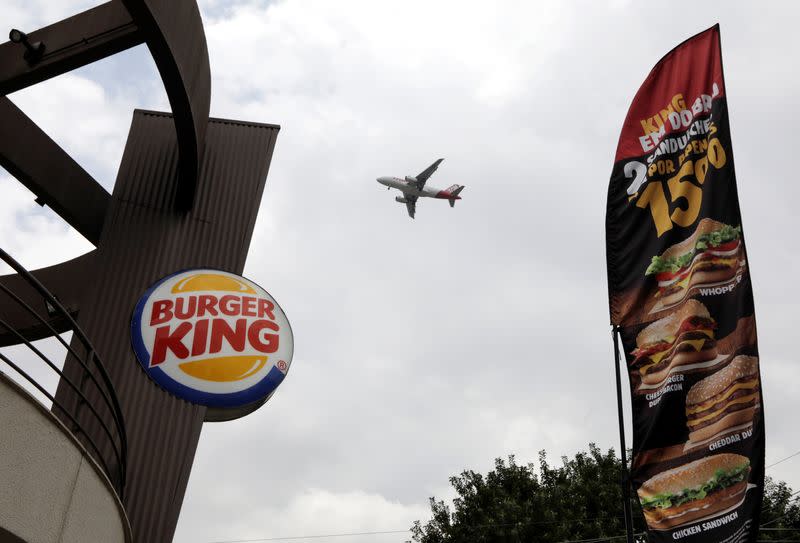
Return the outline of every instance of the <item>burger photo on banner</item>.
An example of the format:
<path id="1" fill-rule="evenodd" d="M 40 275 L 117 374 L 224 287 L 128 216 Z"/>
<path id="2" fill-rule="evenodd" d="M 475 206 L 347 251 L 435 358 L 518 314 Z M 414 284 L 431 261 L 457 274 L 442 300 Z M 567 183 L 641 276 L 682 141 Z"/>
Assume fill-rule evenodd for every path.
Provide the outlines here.
<path id="1" fill-rule="evenodd" d="M 685 240 L 670 247 L 661 254 L 653 257 L 644 275 L 654 275 L 657 282 L 657 289 L 653 296 L 654 303 L 649 313 L 654 313 L 667 310 L 684 301 L 691 294 L 700 290 L 703 295 L 707 293 L 722 293 L 735 287 L 743 273 L 746 262 L 740 240 L 741 236 L 741 226 L 734 227 L 704 217 L 699 223 L 693 234 Z"/>
<path id="2" fill-rule="evenodd" d="M 672 375 L 708 370 L 724 362 L 727 357 L 719 354 L 715 337 L 716 322 L 711 316 L 705 305 L 694 299 L 689 299 L 676 310 L 665 317 L 645 327 L 636 337 L 636 348 L 631 353 L 633 357 L 631 379 L 639 384 L 635 392 L 657 389 Z"/>
<path id="3" fill-rule="evenodd" d="M 642 484 L 638 492 L 644 515 L 649 527 L 658 530 L 667 530 L 693 523 L 700 519 L 720 516 L 733 511 L 741 505 L 745 498 L 750 470 L 749 459 L 744 456 L 726 453 L 707 457 L 659 473 Z"/>
<path id="4" fill-rule="evenodd" d="M 746 432 L 752 427 L 757 411 L 760 407 L 760 393 L 758 357 L 741 355 L 734 358 L 725 368 L 698 382 L 690 389 L 686 397 L 686 410 L 687 428 L 689 432 L 687 447 L 697 447 L 738 432 Z"/>
<path id="5" fill-rule="evenodd" d="M 734 171 L 718 25 L 682 42 L 655 65 L 635 96 L 622 128 L 609 188 L 606 218 L 606 248 L 611 323 L 619 332 L 629 376 L 633 421 L 633 457 L 631 479 L 647 522 L 650 541 L 721 543 L 755 542 L 764 481 L 764 443 L 763 406 L 751 280 Z"/>

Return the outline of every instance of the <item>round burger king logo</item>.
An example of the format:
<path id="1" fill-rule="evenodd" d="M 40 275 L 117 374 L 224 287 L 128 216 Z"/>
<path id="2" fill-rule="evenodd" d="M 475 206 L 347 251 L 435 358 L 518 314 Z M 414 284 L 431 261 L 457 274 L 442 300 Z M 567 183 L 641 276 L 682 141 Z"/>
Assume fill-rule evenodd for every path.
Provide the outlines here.
<path id="1" fill-rule="evenodd" d="M 241 276 L 214 269 L 193 269 L 176 273 L 162 279 L 148 290 L 136 305 L 131 325 L 132 344 L 138 360 L 149 375 L 162 387 L 175 395 L 191 402 L 211 407 L 230 408 L 243 406 L 267 398 L 283 380 L 290 366 L 293 352 L 293 335 L 287 318 L 275 300 L 261 287 Z"/>

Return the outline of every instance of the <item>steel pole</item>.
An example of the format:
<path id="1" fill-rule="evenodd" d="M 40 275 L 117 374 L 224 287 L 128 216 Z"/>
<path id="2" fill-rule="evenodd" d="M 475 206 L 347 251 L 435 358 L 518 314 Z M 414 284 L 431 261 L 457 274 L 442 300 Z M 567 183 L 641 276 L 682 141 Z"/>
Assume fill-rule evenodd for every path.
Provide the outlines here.
<path id="1" fill-rule="evenodd" d="M 633 543 L 633 529 L 632 512 L 630 496 L 630 478 L 627 463 L 626 445 L 623 412 L 621 379 L 619 365 L 620 358 L 618 337 L 619 335 L 619 327 L 615 325 L 612 328 L 612 339 L 614 346 L 615 357 L 614 362 L 616 381 L 616 385 L 618 416 L 620 443 L 620 451 L 622 463 L 622 472 L 620 481 L 621 485 L 626 533 L 627 543 Z"/>

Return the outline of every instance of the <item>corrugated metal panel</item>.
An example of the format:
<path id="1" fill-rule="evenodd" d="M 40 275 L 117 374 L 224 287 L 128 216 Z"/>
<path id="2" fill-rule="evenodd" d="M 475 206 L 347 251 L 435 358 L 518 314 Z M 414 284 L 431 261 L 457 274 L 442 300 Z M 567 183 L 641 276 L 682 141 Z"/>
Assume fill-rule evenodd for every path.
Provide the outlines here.
<path id="1" fill-rule="evenodd" d="M 211 119 L 208 128 L 195 209 L 185 214 L 176 213 L 173 206 L 177 179 L 178 150 L 172 118 L 167 114 L 136 110 L 97 254 L 91 287 L 80 304 L 79 322 L 109 370 L 122 405 L 128 436 L 128 472 L 125 503 L 136 542 L 168 542 L 172 540 L 206 410 L 169 395 L 148 378 L 136 360 L 130 344 L 129 326 L 133 308 L 144 291 L 161 277 L 180 269 L 192 267 L 212 267 L 242 273 L 279 126 Z M 66 396 L 67 392 L 59 388 L 59 395 Z"/>

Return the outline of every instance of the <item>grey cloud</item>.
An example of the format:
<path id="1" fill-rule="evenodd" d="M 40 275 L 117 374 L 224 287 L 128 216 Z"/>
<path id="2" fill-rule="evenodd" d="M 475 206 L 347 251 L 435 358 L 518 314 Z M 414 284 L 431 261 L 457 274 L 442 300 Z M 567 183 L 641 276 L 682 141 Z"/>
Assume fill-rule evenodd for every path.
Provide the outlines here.
<path id="1" fill-rule="evenodd" d="M 784 67 L 794 55 L 795 4 L 718 6 L 677 1 L 669 11 L 642 3 L 504 4 L 489 12 L 484 4 L 437 5 L 426 11 L 412 1 L 385 14 L 371 3 L 239 2 L 203 2 L 214 81 L 212 115 L 282 124 L 245 274 L 269 290 L 286 310 L 296 336 L 296 355 L 287 380 L 264 408 L 239 421 L 205 426 L 175 541 L 192 542 L 403 527 L 425 512 L 428 495 L 447 495 L 447 477 L 465 468 L 488 470 L 494 457 L 516 452 L 528 462 L 544 447 L 553 459 L 575 452 L 591 440 L 606 448 L 618 444 L 607 304 L 603 225 L 607 182 L 621 124 L 633 95 L 654 63 L 675 44 L 720 19 L 739 185 L 753 271 L 763 362 L 769 461 L 800 448 L 791 431 L 792 378 L 800 375 L 793 358 L 794 273 L 800 263 L 786 247 L 792 228 L 797 189 L 791 175 L 797 77 Z M 446 158 L 431 185 L 465 184 L 464 199 L 453 209 L 438 201 L 421 201 L 415 222 L 374 179 L 380 175 L 414 175 L 440 155 Z M 157 97 L 123 89 L 111 68 L 80 75 L 100 83 L 113 107 L 100 108 L 123 141 L 129 118 L 116 113 Z M 774 473 L 800 486 L 800 463 L 787 461 Z M 119 156 L 108 156 L 97 171 L 115 171 Z M 156 78 L 141 59 L 136 72 Z M 23 207 L 17 200 L 3 209 L 15 212 Z M 51 232 L 42 247 L 62 239 Z M 148 79 L 136 88 L 161 88 Z M 97 160 L 83 150 L 79 161 Z M 302 517 L 303 507 L 321 514 Z M 341 538 L 356 543 L 372 538 Z"/>

